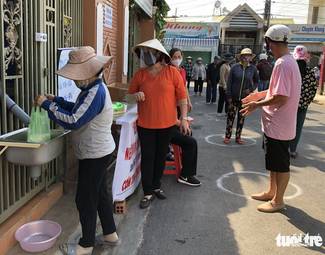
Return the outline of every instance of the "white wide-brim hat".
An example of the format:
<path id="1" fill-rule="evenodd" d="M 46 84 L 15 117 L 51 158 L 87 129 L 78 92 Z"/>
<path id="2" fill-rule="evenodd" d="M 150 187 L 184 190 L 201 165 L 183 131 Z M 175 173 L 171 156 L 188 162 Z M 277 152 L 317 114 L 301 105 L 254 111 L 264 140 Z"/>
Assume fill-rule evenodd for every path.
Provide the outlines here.
<path id="1" fill-rule="evenodd" d="M 94 49 L 88 45 L 83 47 L 77 48 L 73 50 L 69 53 L 69 60 L 67 64 L 56 72 L 58 75 L 66 78 L 71 80 L 75 80 L 79 81 L 83 80 L 87 80 L 93 77 L 98 74 L 101 70 L 113 60 L 113 56 L 97 56 Z"/>
<path id="2" fill-rule="evenodd" d="M 139 57 L 140 57 L 140 53 L 139 49 L 142 48 L 148 48 L 156 50 L 162 53 L 167 56 L 170 61 L 171 57 L 170 56 L 164 47 L 159 40 L 156 39 L 152 39 L 141 43 L 137 45 L 133 48 L 133 52 Z"/>

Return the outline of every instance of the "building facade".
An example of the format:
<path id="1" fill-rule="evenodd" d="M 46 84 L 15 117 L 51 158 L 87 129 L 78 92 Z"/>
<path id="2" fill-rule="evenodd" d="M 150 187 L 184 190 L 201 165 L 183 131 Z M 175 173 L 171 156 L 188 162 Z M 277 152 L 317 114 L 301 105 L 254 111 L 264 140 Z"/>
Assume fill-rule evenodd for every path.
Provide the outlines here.
<path id="1" fill-rule="evenodd" d="M 308 17 L 308 24 L 325 24 L 325 1 L 323 0 L 309 0 Z"/>

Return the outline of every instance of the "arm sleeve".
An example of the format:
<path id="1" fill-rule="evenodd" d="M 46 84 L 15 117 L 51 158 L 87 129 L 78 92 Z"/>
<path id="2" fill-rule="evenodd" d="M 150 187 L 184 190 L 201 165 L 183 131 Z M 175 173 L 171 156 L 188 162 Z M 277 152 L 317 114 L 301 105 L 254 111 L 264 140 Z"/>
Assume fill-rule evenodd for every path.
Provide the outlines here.
<path id="1" fill-rule="evenodd" d="M 53 102 L 57 103 L 59 106 L 68 111 L 72 111 L 73 107 L 74 109 L 75 103 L 64 100 L 64 98 L 62 97 L 54 97 L 54 98 Z"/>
<path id="2" fill-rule="evenodd" d="M 139 71 L 138 71 L 131 80 L 130 85 L 128 89 L 128 93 L 131 94 L 133 94 L 139 92 L 140 86 L 140 75 Z"/>
<path id="3" fill-rule="evenodd" d="M 230 97 L 232 93 L 232 89 L 231 85 L 232 87 L 232 82 L 233 78 L 234 68 L 231 68 L 227 82 L 227 87 L 226 94 L 229 98 Z"/>
<path id="4" fill-rule="evenodd" d="M 187 95 L 186 88 L 185 88 L 183 79 L 181 75 L 177 69 L 173 70 L 173 82 L 175 87 L 176 99 L 178 100 L 187 99 Z"/>
<path id="5" fill-rule="evenodd" d="M 225 74 L 225 65 L 222 65 L 220 68 L 220 84 L 224 86 L 226 85 Z"/>
<path id="6" fill-rule="evenodd" d="M 61 126 L 66 129 L 74 130 L 78 129 L 90 121 L 101 112 L 105 104 L 106 94 L 105 90 L 103 86 L 96 86 L 91 89 L 88 92 L 85 96 L 80 98 L 79 102 L 75 105 L 74 110 L 70 111 L 64 109 L 55 102 L 51 102 L 47 100 L 42 104 L 42 108 L 48 111 L 49 118 Z"/>

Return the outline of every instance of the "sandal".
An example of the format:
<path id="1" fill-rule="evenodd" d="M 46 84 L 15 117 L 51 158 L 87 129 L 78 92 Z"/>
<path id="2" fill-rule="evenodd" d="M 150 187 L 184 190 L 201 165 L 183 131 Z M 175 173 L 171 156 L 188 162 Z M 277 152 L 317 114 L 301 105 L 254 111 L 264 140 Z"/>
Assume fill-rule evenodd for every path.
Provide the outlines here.
<path id="1" fill-rule="evenodd" d="M 164 192 L 164 191 L 160 189 L 156 189 L 155 191 L 154 189 L 154 193 L 158 199 L 162 200 L 167 199 L 167 197 Z"/>
<path id="2" fill-rule="evenodd" d="M 266 192 L 261 192 L 263 193 L 253 194 L 252 193 L 251 198 L 255 200 L 262 201 L 268 201 L 272 200 L 274 196 L 272 196 L 272 197 L 267 194 Z"/>
<path id="3" fill-rule="evenodd" d="M 99 235 L 101 236 L 97 236 L 96 239 L 96 245 L 105 246 L 119 246 L 121 243 L 121 241 L 119 237 L 116 241 L 110 241 L 104 240 L 104 239 L 103 235 Z"/>
<path id="4" fill-rule="evenodd" d="M 242 145 L 246 143 L 241 139 L 241 138 L 237 138 L 236 141 L 237 144 Z"/>
<path id="5" fill-rule="evenodd" d="M 264 203 L 258 206 L 257 209 L 258 211 L 266 213 L 273 213 L 278 212 L 284 209 L 285 209 L 285 204 L 276 204 L 275 202 L 271 201 Z"/>
<path id="6" fill-rule="evenodd" d="M 224 141 L 222 141 L 226 144 L 229 144 L 230 142 L 230 138 L 224 138 Z"/>
<path id="7" fill-rule="evenodd" d="M 153 201 L 155 197 L 152 195 L 146 195 L 140 202 L 140 208 L 143 209 L 144 209 L 150 206 L 151 202 Z"/>

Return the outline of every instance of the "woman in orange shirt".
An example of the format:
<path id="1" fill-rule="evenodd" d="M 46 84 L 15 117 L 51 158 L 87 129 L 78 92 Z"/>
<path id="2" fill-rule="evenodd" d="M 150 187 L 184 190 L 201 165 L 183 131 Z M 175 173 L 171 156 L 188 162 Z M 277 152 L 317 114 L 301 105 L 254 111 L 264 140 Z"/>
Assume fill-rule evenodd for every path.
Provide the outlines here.
<path id="1" fill-rule="evenodd" d="M 147 208 L 154 198 L 154 194 L 158 199 L 167 199 L 164 193 L 161 189 L 161 179 L 165 164 L 165 159 L 168 149 L 168 145 L 176 129 L 177 115 L 176 109 L 179 105 L 181 114 L 180 118 L 181 122 L 181 131 L 185 134 L 190 132 L 187 120 L 187 93 L 181 76 L 176 68 L 166 64 L 170 62 L 170 57 L 157 38 L 137 45 L 134 49 L 135 54 L 139 57 L 142 68 L 136 72 L 131 82 L 128 93 L 134 97 L 138 104 L 138 132 L 141 149 L 141 163 L 142 185 L 144 193 L 144 197 L 140 203 L 140 208 Z"/>

